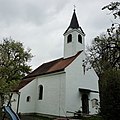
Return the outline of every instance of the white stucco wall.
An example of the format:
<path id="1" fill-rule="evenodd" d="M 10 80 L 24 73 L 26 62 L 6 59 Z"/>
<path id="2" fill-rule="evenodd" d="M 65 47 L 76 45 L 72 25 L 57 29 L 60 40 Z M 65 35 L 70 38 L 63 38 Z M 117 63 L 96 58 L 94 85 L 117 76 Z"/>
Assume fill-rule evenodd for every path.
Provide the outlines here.
<path id="1" fill-rule="evenodd" d="M 74 29 L 75 30 L 70 30 L 65 34 L 64 39 L 64 58 L 70 57 L 74 55 L 78 52 L 85 49 L 84 46 L 85 48 L 85 43 L 84 36 L 80 30 Z M 70 33 L 72 36 L 72 42 L 68 43 L 67 42 L 67 38 Z M 80 34 L 82 38 L 82 44 L 78 42 L 78 35 Z"/>
<path id="2" fill-rule="evenodd" d="M 94 71 L 92 69 L 89 71 L 87 71 L 84 75 L 82 64 L 83 64 L 84 54 L 85 53 L 81 53 L 66 69 L 66 111 L 71 111 L 73 112 L 78 110 L 82 110 L 82 106 L 81 95 L 79 89 L 80 88 L 89 89 L 93 90 L 98 91 L 98 78 Z M 97 96 L 97 99 L 99 95 L 98 93 L 96 94 L 91 96 L 91 93 L 89 96 L 89 100 L 90 100 L 95 97 Z M 92 110 L 90 104 L 89 106 L 89 110 L 91 114 L 94 114 L 94 110 Z"/>
<path id="3" fill-rule="evenodd" d="M 99 104 L 100 104 L 99 101 L 100 103 L 99 98 L 99 93 L 90 93 L 90 97 L 89 102 L 90 112 L 89 110 L 90 113 L 88 114 L 97 114 L 99 110 L 98 108 L 100 107 Z M 98 101 L 98 105 L 97 105 L 94 107 L 92 107 L 92 100 L 96 98 Z"/>
<path id="4" fill-rule="evenodd" d="M 45 75 L 37 78 L 37 91 L 36 95 L 37 93 L 36 106 L 36 113 L 39 113 L 52 115 L 63 116 L 64 112 L 63 109 L 64 111 L 65 101 L 65 73 L 59 73 L 57 74 Z M 38 87 L 39 85 L 43 85 L 43 98 L 42 100 L 38 100 L 38 91 L 39 91 Z"/>
<path id="5" fill-rule="evenodd" d="M 78 110 L 82 110 L 82 107 L 81 94 L 79 90 L 79 88 L 89 89 L 91 90 L 98 91 L 98 78 L 93 69 L 91 69 L 84 74 L 82 65 L 83 63 L 84 53 L 81 53 L 65 70 L 65 71 L 57 73 L 49 74 L 40 76 L 35 79 L 20 90 L 20 97 L 19 112 L 24 113 L 39 113 L 53 115 L 62 116 L 66 116 L 66 111 L 74 112 Z M 92 108 L 92 104 L 91 100 L 95 98 L 98 99 L 99 99 L 99 94 L 90 92 L 89 97 L 89 108 L 90 114 L 94 114 L 96 113 L 96 109 L 94 108 Z M 39 91 L 39 85 L 42 85 L 43 87 L 43 99 L 41 100 L 38 99 Z M 16 109 L 17 101 L 16 101 L 12 103 L 12 106 L 15 111 Z M 26 102 L 27 95 L 28 96 L 32 97 L 31 98 L 30 102 Z M 17 94 L 14 94 L 14 98 L 17 100 L 18 97 Z"/>
<path id="6" fill-rule="evenodd" d="M 89 69 L 91 70 L 85 72 L 85 74 L 84 74 L 82 65 L 83 63 L 84 56 L 84 52 L 82 52 L 65 70 L 65 71 L 57 73 L 49 74 L 40 76 L 35 79 L 20 90 L 20 97 L 19 112 L 24 113 L 39 113 L 53 115 L 62 116 L 66 116 L 66 111 L 74 112 L 78 110 L 82 110 L 82 107 L 81 94 L 79 90 L 79 88 L 89 89 L 91 90 L 98 91 L 98 78 L 96 74 L 93 69 Z M 96 113 L 96 109 L 92 107 L 92 103 L 91 100 L 95 98 L 98 99 L 99 99 L 99 94 L 90 92 L 89 95 L 89 108 L 90 114 L 94 114 Z M 43 87 L 43 99 L 41 100 L 38 99 L 39 91 L 39 85 L 42 85 Z M 26 102 L 27 95 L 28 96 L 32 97 L 31 98 L 30 102 Z M 17 105 L 17 101 L 16 102 L 11 106 L 15 109 L 13 110 L 17 109 L 14 107 Z M 16 101 L 18 97 L 16 93 L 16 95 L 14 94 Z"/>
<path id="7" fill-rule="evenodd" d="M 36 80 L 34 80 L 32 81 L 20 90 L 20 99 L 19 108 L 19 112 L 24 113 L 34 113 L 35 111 L 35 106 L 36 92 Z M 26 100 L 28 95 L 29 97 L 30 95 L 30 102 L 27 102 Z"/>
<path id="8" fill-rule="evenodd" d="M 17 112 L 18 99 L 18 94 L 14 92 L 14 93 L 11 99 L 11 104 L 13 111 Z"/>
<path id="9" fill-rule="evenodd" d="M 53 74 L 45 75 L 38 77 L 24 87 L 18 92 L 20 92 L 20 96 L 19 111 L 17 112 L 26 113 L 39 113 L 52 115 L 61 116 L 65 116 L 64 109 L 65 111 L 65 72 L 60 72 Z M 15 112 L 17 110 L 18 96 L 17 94 L 14 94 L 12 98 L 16 100 L 15 102 L 12 102 L 12 107 Z M 43 85 L 43 99 L 41 100 L 38 99 L 39 91 L 39 85 Z M 27 102 L 26 100 L 27 96 L 29 96 L 31 97 L 30 102 Z"/>

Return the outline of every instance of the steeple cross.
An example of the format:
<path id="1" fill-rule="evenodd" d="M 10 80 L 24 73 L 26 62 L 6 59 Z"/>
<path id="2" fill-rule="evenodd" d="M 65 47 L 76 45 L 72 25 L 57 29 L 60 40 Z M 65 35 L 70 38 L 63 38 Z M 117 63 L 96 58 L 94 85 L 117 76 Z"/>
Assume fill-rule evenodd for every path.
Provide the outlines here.
<path id="1" fill-rule="evenodd" d="M 75 4 L 74 6 L 73 4 L 74 8 L 74 12 L 76 7 Z"/>

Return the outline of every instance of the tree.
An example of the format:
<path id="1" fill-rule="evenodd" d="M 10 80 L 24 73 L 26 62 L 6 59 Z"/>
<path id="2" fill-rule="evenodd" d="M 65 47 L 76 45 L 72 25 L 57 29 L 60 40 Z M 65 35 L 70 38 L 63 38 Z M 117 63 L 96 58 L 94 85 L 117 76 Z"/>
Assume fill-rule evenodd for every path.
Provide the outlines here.
<path id="1" fill-rule="evenodd" d="M 120 5 L 120 2 L 111 2 L 111 3 L 103 7 L 102 10 L 107 9 L 113 14 L 115 19 L 118 17 L 120 17 L 120 7 L 119 9 Z"/>
<path id="2" fill-rule="evenodd" d="M 86 61 L 89 61 L 95 70 L 99 77 L 100 98 L 100 100 L 101 114 L 105 120 L 119 120 L 120 118 L 119 114 L 120 112 L 120 71 L 120 24 L 118 23 L 113 23 L 111 27 L 112 28 L 108 28 L 106 34 L 101 34 L 103 35 L 98 36 L 93 40 L 92 45 L 88 47 L 88 57 Z M 119 10 L 120 3 L 118 2 L 112 2 L 108 5 L 103 7 L 102 10 L 106 9 L 106 8 L 114 15 L 115 19 L 119 18 L 120 16 L 120 8 Z"/>
<path id="3" fill-rule="evenodd" d="M 101 95 L 101 114 L 105 120 L 119 120 L 120 118 L 120 113 L 119 115 L 120 111 L 120 70 L 117 71 L 113 69 L 111 70 L 109 70 L 104 73 L 101 77 L 101 80 L 103 80 L 100 85 L 100 89 L 101 87 L 102 91 L 99 91 L 103 93 L 99 95 Z"/>
<path id="4" fill-rule="evenodd" d="M 92 42 L 92 45 L 87 47 L 87 54 L 88 52 L 87 56 L 88 56 L 85 63 L 86 65 L 88 61 L 91 63 L 92 67 L 94 67 L 95 70 L 99 77 L 104 71 L 105 71 L 111 68 L 111 69 L 113 68 L 120 69 L 120 24 L 118 23 L 112 23 L 112 24 L 111 28 L 108 28 L 106 33 L 96 37 Z M 103 7 L 102 10 L 107 9 L 115 16 L 115 18 L 116 20 L 119 16 L 120 18 L 120 2 L 111 2 L 110 4 Z"/>
<path id="5" fill-rule="evenodd" d="M 115 68 L 117 69 L 115 70 L 120 69 L 120 28 L 114 28 L 108 29 L 106 34 L 101 34 L 103 35 L 98 36 L 92 41 L 92 45 L 87 47 L 87 54 L 88 52 L 87 56 L 88 56 L 86 60 L 87 61 L 86 64 L 89 61 L 90 62 L 92 66 L 95 70 L 99 77 L 106 71 L 106 70 Z M 112 29 L 112 31 L 110 30 Z"/>
<path id="6" fill-rule="evenodd" d="M 30 49 L 26 50 L 25 49 L 22 43 L 18 42 L 17 42 L 14 40 L 10 38 L 5 38 L 7 39 L 3 39 L 3 40 L 0 44 L 0 94 L 1 102 L 0 100 L 1 105 L 2 105 L 4 94 L 6 94 L 13 90 L 15 87 L 17 83 L 18 85 L 19 80 L 20 80 L 27 74 L 31 71 L 31 66 L 30 66 L 27 64 L 30 59 L 31 61 L 32 55 L 30 52 Z"/>

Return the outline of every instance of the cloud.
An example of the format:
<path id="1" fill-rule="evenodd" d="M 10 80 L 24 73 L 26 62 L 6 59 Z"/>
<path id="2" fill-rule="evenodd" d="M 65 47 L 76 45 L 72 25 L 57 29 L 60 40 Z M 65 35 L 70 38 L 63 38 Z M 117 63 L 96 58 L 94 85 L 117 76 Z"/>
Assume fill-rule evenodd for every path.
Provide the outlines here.
<path id="1" fill-rule="evenodd" d="M 35 0 L 23 0 L 25 1 L 17 0 L 0 0 L 0 17 L 1 21 L 8 25 L 15 24 L 13 23 L 19 22 L 17 23 L 22 22 L 28 22 L 33 23 L 37 25 L 41 25 L 45 23 L 50 21 L 54 16 L 54 15 L 59 13 L 64 7 L 66 2 L 62 1 L 61 2 L 58 0 L 39 0 L 41 1 Z"/>
<path id="2" fill-rule="evenodd" d="M 106 30 L 106 28 L 110 26 L 111 22 L 110 20 L 111 18 L 106 15 L 107 11 L 104 12 L 100 10 L 104 5 L 108 4 L 112 1 L 108 0 L 103 1 L 99 0 L 91 0 L 93 1 L 85 0 L 0 0 L 0 40 L 4 37 L 10 37 L 10 36 L 14 39 L 22 42 L 26 48 L 28 47 L 32 49 L 31 53 L 35 56 L 30 64 L 35 68 L 45 61 L 47 61 L 58 58 L 63 56 L 63 45 L 64 39 L 63 34 L 69 25 L 73 12 L 73 5 L 76 5 L 76 12 L 79 23 L 82 28 L 86 34 L 86 43 L 90 43 L 91 39 L 98 35 L 105 30 Z"/>

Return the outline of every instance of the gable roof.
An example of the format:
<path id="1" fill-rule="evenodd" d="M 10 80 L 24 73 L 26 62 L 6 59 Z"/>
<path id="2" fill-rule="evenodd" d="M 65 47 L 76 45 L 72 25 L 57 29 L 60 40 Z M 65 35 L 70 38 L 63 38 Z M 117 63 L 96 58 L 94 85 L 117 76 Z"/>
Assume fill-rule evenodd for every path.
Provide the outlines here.
<path id="1" fill-rule="evenodd" d="M 43 64 L 36 69 L 25 77 L 25 78 L 34 77 L 38 76 L 52 73 L 62 71 L 70 64 L 74 61 L 74 59 L 83 51 L 78 52 L 76 55 L 75 55 L 71 57 L 67 58 L 63 59 L 65 58 L 60 58 L 56 60 L 51 61 Z"/>
<path id="2" fill-rule="evenodd" d="M 68 66 L 79 56 L 82 51 L 79 51 L 77 54 L 71 57 L 67 58 L 63 59 L 65 58 L 62 58 L 48 62 L 43 64 L 36 69 L 25 77 L 21 81 L 18 86 L 14 91 L 18 91 L 19 90 L 25 86 L 33 80 L 35 79 L 35 77 L 42 75 L 44 75 L 57 72 L 61 71 L 65 71 L 63 70 Z"/>
<path id="3" fill-rule="evenodd" d="M 20 81 L 19 85 L 12 91 L 17 92 L 18 92 L 18 91 L 29 83 L 33 80 L 35 79 L 35 77 L 31 77 L 31 78 L 24 79 Z"/>

